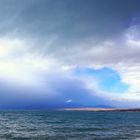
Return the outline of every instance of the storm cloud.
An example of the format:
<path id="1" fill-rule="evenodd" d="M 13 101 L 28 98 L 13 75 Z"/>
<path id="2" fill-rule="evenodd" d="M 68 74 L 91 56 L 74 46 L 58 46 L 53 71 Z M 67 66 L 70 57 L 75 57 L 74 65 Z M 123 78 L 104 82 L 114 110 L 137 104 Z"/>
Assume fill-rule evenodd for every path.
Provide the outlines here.
<path id="1" fill-rule="evenodd" d="M 119 1 L 109 0 L 104 1 L 100 0 L 48 0 L 27 0 L 23 1 L 19 0 L 1 0 L 0 3 L 0 82 L 1 80 L 0 92 L 3 102 L 0 103 L 0 107 L 10 108 L 10 106 L 16 108 L 20 101 L 21 107 L 38 108 L 52 106 L 56 107 L 57 106 L 61 107 L 70 105 L 77 106 L 79 105 L 84 106 L 92 106 L 100 104 L 104 104 L 116 106 L 126 106 L 130 103 L 134 103 L 134 106 L 139 106 L 140 94 L 139 90 L 140 78 L 140 66 L 139 62 L 140 56 L 140 17 L 139 19 L 140 10 L 139 6 L 140 2 L 139 0 L 117 0 Z M 84 70 L 91 70 L 92 73 L 85 74 Z M 82 76 L 78 75 L 82 70 Z M 75 73 L 78 68 L 79 72 Z M 105 84 L 110 81 L 109 85 Z"/>

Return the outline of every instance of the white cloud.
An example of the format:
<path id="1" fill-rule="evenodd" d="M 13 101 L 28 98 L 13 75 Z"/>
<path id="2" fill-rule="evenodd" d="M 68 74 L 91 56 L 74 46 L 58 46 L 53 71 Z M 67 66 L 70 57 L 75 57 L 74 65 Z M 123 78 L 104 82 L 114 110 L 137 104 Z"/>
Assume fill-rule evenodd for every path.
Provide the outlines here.
<path id="1" fill-rule="evenodd" d="M 124 32 L 118 39 L 114 39 L 99 41 L 95 41 L 94 39 L 90 39 L 82 40 L 79 44 L 79 42 L 75 43 L 71 42 L 71 44 L 66 44 L 69 46 L 64 46 L 65 42 L 61 44 L 58 37 L 52 38 L 48 41 L 47 39 L 45 43 L 40 44 L 34 40 L 29 39 L 27 38 L 25 39 L 8 36 L 2 37 L 0 39 L 0 77 L 3 79 L 13 79 L 18 82 L 36 85 L 39 85 L 42 80 L 38 77 L 43 73 L 47 73 L 47 75 L 51 74 L 56 71 L 58 75 L 61 73 L 65 73 L 66 77 L 77 79 L 78 78 L 73 76 L 69 73 L 76 67 L 79 66 L 95 68 L 100 68 L 105 66 L 117 70 L 121 76 L 123 82 L 129 84 L 129 89 L 126 93 L 120 94 L 116 94 L 106 93 L 100 90 L 93 79 L 85 78 L 78 79 L 85 83 L 87 89 L 95 91 L 94 95 L 101 96 L 108 99 L 113 100 L 140 100 L 140 92 L 139 88 L 140 82 L 140 65 L 139 61 L 140 57 L 140 46 L 139 31 L 139 26 L 134 26 L 136 27 L 131 27 Z M 53 49 L 50 48 L 53 47 Z"/>
<path id="2" fill-rule="evenodd" d="M 65 101 L 66 103 L 70 103 L 74 100 L 70 99 Z"/>
<path id="3" fill-rule="evenodd" d="M 2 79 L 7 81 L 7 80 L 12 82 L 13 81 L 17 83 L 32 84 L 40 84 L 35 82 L 38 80 L 36 78 L 39 71 L 47 70 L 57 64 L 54 61 L 53 63 L 53 59 L 47 58 L 43 59 L 43 57 L 39 56 L 40 55 L 33 51 L 33 41 L 31 40 L 18 38 L 6 36 L 0 38 L 0 76 Z"/>

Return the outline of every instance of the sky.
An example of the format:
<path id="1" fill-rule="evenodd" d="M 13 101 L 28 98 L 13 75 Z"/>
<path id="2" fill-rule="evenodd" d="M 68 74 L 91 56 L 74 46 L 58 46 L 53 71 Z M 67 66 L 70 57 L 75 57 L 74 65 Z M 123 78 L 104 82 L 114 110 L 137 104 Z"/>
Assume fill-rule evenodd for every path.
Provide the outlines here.
<path id="1" fill-rule="evenodd" d="M 41 109 L 53 107 L 79 107 L 103 105 L 117 107 L 140 107 L 140 6 L 140 0 L 54 0 L 0 0 L 0 109 L 32 109 L 36 108 Z"/>

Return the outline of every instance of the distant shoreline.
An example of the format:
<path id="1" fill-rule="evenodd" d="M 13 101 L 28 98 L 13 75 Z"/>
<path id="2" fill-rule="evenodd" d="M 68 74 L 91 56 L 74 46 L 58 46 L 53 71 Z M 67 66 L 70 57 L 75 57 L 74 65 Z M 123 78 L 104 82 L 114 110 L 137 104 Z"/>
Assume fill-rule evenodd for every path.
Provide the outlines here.
<path id="1" fill-rule="evenodd" d="M 101 112 L 140 112 L 140 108 L 130 108 L 132 109 L 128 108 L 64 108 L 59 110 L 70 111 L 88 111 Z"/>

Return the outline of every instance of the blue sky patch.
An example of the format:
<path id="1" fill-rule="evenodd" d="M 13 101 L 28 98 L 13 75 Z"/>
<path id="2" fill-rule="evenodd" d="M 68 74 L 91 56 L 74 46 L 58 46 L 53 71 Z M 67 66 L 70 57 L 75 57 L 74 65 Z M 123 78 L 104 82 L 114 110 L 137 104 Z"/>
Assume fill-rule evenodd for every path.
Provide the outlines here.
<path id="1" fill-rule="evenodd" d="M 128 90 L 129 86 L 128 84 L 122 82 L 121 79 L 121 78 L 118 72 L 110 68 L 106 67 L 98 69 L 86 68 L 76 68 L 75 72 L 74 72 L 76 76 L 84 76 L 92 78 L 96 80 L 99 88 L 104 91 L 108 92 L 117 93 L 122 93 Z"/>

